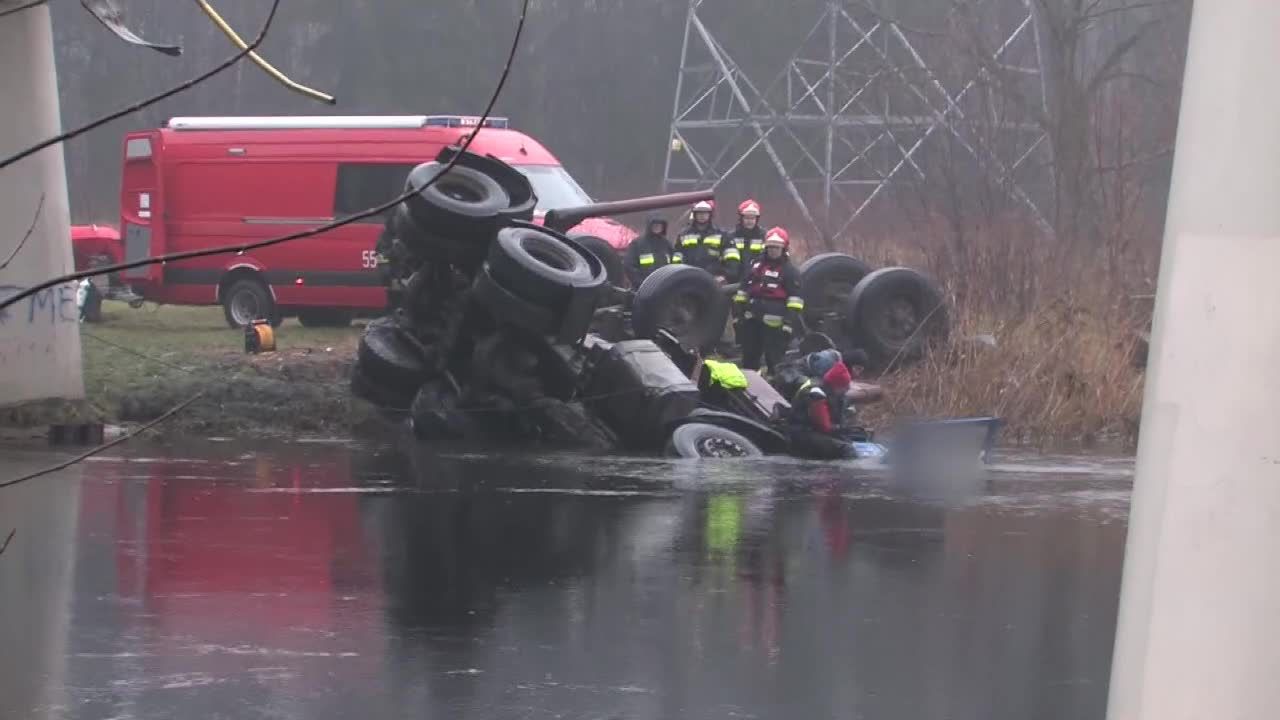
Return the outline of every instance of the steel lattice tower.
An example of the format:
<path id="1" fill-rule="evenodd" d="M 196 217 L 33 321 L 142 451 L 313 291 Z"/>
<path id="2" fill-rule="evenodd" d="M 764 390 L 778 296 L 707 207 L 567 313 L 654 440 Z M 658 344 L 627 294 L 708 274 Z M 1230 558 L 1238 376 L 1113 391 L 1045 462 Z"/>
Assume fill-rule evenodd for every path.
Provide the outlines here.
<path id="1" fill-rule="evenodd" d="M 1040 28 L 1032 0 L 968 0 L 951 5 L 941 31 L 913 29 L 876 11 L 868 0 L 824 0 L 819 19 L 781 70 L 763 85 L 748 75 L 713 32 L 708 0 L 690 0 L 663 182 L 664 191 L 715 187 L 761 152 L 810 226 L 827 240 L 844 236 L 874 202 L 901 181 L 927 179 L 930 167 L 921 161 L 931 141 L 946 138 L 962 149 L 971 165 L 1023 205 L 1042 228 L 1049 229 L 1038 193 L 1023 188 L 1047 163 L 1028 161 L 1051 150 L 1044 127 L 1048 112 Z M 958 43 L 964 43 L 965 67 L 956 67 Z M 981 28 L 984 39 L 971 30 Z"/>

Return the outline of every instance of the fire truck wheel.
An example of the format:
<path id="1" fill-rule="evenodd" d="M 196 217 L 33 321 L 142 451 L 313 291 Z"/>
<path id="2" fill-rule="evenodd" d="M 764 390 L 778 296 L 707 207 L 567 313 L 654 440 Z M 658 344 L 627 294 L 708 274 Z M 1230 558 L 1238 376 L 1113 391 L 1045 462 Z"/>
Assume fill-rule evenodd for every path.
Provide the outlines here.
<path id="1" fill-rule="evenodd" d="M 267 319 L 274 326 L 279 326 L 281 319 L 270 292 L 264 283 L 257 279 L 246 277 L 233 282 L 220 294 L 226 321 L 231 328 L 239 329 L 249 325 L 256 320 Z"/>
<path id="2" fill-rule="evenodd" d="M 713 276 L 704 270 L 690 265 L 669 265 L 658 269 L 647 277 L 636 291 L 632 307 L 632 325 L 637 337 L 652 338 L 662 329 L 666 329 L 685 346 L 705 350 L 712 348 L 721 339 L 729 313 L 729 303 Z"/>
<path id="3" fill-rule="evenodd" d="M 892 267 L 872 272 L 858 283 L 848 301 L 848 311 L 845 318 L 847 332 L 870 355 L 872 370 L 885 371 L 890 364 L 901 367 L 921 359 L 931 344 L 945 339 L 949 331 L 949 321 L 945 299 L 941 291 L 929 278 L 910 268 Z"/>
<path id="4" fill-rule="evenodd" d="M 622 259 L 616 250 L 605 240 L 596 236 L 588 235 L 574 235 L 570 237 L 583 246 L 599 259 L 604 266 L 609 282 L 616 286 L 624 286 L 626 282 L 625 271 Z"/>
<path id="5" fill-rule="evenodd" d="M 496 242 L 491 245 L 488 257 L 489 271 L 494 279 L 517 294 L 538 304 L 550 307 L 562 307 L 576 288 L 589 286 L 594 280 L 591 264 L 575 247 L 547 229 L 531 227 L 506 227 L 498 233 Z M 603 271 L 599 280 L 604 281 Z"/>
<path id="6" fill-rule="evenodd" d="M 557 317 L 551 310 L 516 294 L 494 278 L 487 266 L 478 271 L 472 290 L 473 297 L 499 322 L 516 326 L 538 335 L 554 334 L 558 326 Z"/>
<path id="7" fill-rule="evenodd" d="M 501 214 L 510 206 L 510 197 L 496 180 L 473 168 L 456 166 L 429 187 L 425 187 L 428 182 L 445 168 L 445 163 L 429 162 L 417 166 L 408 177 L 406 190 L 417 190 L 406 201 L 410 216 L 423 231 L 451 236 L 463 241 L 488 240 L 496 227 Z"/>
<path id="8" fill-rule="evenodd" d="M 350 324 L 352 317 L 350 313 L 337 309 L 313 309 L 309 310 L 299 310 L 298 315 L 298 322 L 305 327 L 344 327 Z"/>
<path id="9" fill-rule="evenodd" d="M 410 395 L 432 376 L 432 369 L 414 345 L 402 335 L 402 331 L 391 319 L 383 318 L 369 324 L 359 343 L 357 358 L 359 366 L 369 379 L 386 388 L 392 388 L 406 395 Z"/>

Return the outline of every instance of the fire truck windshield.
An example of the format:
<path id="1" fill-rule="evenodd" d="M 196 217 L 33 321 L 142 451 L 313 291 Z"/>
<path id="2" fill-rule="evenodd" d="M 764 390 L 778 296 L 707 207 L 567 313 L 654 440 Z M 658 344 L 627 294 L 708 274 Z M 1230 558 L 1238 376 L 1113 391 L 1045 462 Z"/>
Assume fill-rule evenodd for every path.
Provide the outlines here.
<path id="1" fill-rule="evenodd" d="M 529 178 L 538 199 L 536 210 L 542 212 L 553 209 L 557 209 L 589 204 L 593 201 L 564 168 L 556 165 L 516 165 L 517 169 Z"/>

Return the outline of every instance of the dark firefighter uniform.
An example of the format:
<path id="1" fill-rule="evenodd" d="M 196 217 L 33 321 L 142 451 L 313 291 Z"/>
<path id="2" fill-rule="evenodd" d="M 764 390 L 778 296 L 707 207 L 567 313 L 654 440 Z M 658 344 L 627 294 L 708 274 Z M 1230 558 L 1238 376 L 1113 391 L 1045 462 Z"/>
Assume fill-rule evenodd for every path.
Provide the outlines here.
<path id="1" fill-rule="evenodd" d="M 792 398 L 789 431 L 793 455 L 814 459 L 837 459 L 852 456 L 852 446 L 842 433 L 847 404 L 847 393 L 853 378 L 844 362 L 836 362 L 819 380 L 811 378 L 802 384 Z"/>
<path id="2" fill-rule="evenodd" d="M 659 268 L 671 263 L 679 263 L 681 259 L 678 253 L 673 253 L 666 236 L 668 227 L 666 219 L 655 217 L 649 220 L 645 234 L 635 239 L 628 247 L 624 255 L 625 271 L 632 288 L 638 288 L 645 278 Z"/>
<path id="3" fill-rule="evenodd" d="M 675 250 L 682 254 L 684 263 L 699 267 L 718 277 L 730 282 L 736 281 L 741 275 L 741 252 L 727 240 L 725 234 L 712 223 L 712 205 L 708 202 L 702 201 L 694 205 L 691 214 L 691 221 L 678 235 Z"/>
<path id="4" fill-rule="evenodd" d="M 738 208 L 739 220 L 737 226 L 730 234 L 730 242 L 738 252 L 741 259 L 740 263 L 743 277 L 753 264 L 764 255 L 764 229 L 759 225 L 760 205 L 753 200 L 746 200 Z"/>
<path id="5" fill-rule="evenodd" d="M 791 263 L 788 256 L 789 239 L 783 228 L 772 228 L 766 235 L 766 254 L 746 272 L 741 288 L 734 296 L 735 315 L 738 319 L 737 336 L 743 349 L 743 368 L 759 370 L 762 353 L 771 373 L 782 361 L 804 307 L 804 302 L 800 294 L 799 272 Z M 776 254 L 769 252 L 769 248 L 777 248 Z"/>

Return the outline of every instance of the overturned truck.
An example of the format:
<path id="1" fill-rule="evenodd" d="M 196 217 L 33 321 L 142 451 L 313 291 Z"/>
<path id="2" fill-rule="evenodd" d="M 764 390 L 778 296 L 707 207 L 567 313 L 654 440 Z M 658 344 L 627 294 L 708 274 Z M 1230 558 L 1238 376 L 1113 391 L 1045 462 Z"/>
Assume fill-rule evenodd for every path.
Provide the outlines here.
<path id="1" fill-rule="evenodd" d="M 771 397 L 766 384 L 753 374 L 755 389 L 727 399 L 710 392 L 701 354 L 716 345 L 728 319 L 731 287 L 720 286 L 710 274 L 693 266 L 671 265 L 654 272 L 637 288 L 625 288 L 617 251 L 595 238 L 565 234 L 584 219 L 687 205 L 712 196 L 711 192 L 678 193 L 553 211 L 534 223 L 535 193 L 524 175 L 494 157 L 462 152 L 453 168 L 431 184 L 460 150 L 446 147 L 435 160 L 416 167 L 406 179 L 410 197 L 390 214 L 376 250 L 392 303 L 389 314 L 370 323 L 361 340 L 351 382 L 353 392 L 396 418 L 407 417 L 416 436 L 425 441 L 471 441 L 489 444 L 535 443 L 600 450 L 659 451 L 685 456 L 736 455 L 787 451 L 785 437 L 774 426 L 785 399 Z M 928 342 L 946 334 L 941 294 L 921 276 L 903 267 L 874 271 L 849 256 L 828 253 L 811 259 L 802 266 L 810 337 L 800 339 L 802 347 L 860 344 L 879 365 L 916 358 Z"/>

